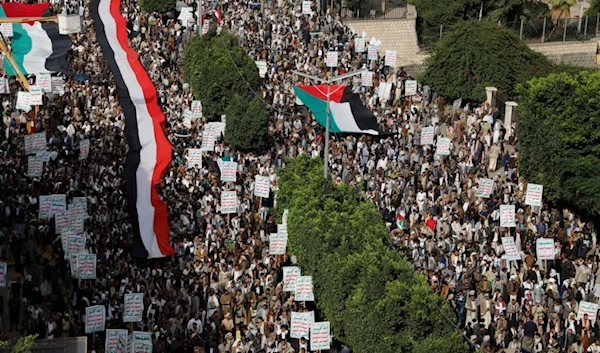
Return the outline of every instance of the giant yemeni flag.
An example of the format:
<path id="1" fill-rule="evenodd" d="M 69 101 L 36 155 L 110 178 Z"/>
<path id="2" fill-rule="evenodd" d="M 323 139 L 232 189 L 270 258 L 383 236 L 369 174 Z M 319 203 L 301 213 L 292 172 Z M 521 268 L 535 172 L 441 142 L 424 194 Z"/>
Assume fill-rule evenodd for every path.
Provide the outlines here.
<path id="1" fill-rule="evenodd" d="M 379 127 L 375 115 L 363 105 L 358 94 L 354 94 L 349 86 L 343 85 L 330 85 L 330 132 L 338 133 L 356 133 L 376 135 L 380 134 Z M 325 128 L 326 125 L 327 85 L 314 85 L 312 86 L 297 86 L 293 87 L 296 95 L 315 117 L 318 123 Z"/>
<path id="2" fill-rule="evenodd" d="M 128 145 L 128 151 L 125 164 L 126 184 L 129 212 L 133 228 L 133 243 L 132 256 L 140 258 L 156 258 L 173 255 L 174 251 L 170 244 L 167 207 L 159 195 L 157 186 L 171 160 L 172 148 L 163 131 L 165 117 L 158 104 L 156 89 L 139 60 L 138 54 L 129 47 L 126 21 L 120 10 L 120 0 L 91 0 L 90 12 L 96 28 L 96 37 L 106 61 L 113 74 L 117 88 L 118 100 L 125 117 L 125 133 Z"/>
<path id="3" fill-rule="evenodd" d="M 54 22 L 31 22 L 27 23 L 13 23 L 13 36 L 11 40 L 12 55 L 22 73 L 26 75 L 42 73 L 63 72 L 68 72 L 66 54 L 71 48 L 71 41 L 69 36 L 59 34 L 58 24 Z M 47 17 L 52 15 L 49 3 L 35 4 L 30 5 L 14 2 L 5 2 L 0 5 L 0 18 L 20 18 Z M 17 73 L 5 57 L 4 66 L 9 76 L 16 76 Z"/>

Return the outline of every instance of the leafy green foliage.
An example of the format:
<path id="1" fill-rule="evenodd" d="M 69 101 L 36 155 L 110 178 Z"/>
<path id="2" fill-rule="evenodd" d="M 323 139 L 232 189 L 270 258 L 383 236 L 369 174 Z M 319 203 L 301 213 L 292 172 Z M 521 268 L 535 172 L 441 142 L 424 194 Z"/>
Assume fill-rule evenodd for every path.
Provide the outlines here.
<path id="1" fill-rule="evenodd" d="M 414 273 L 409 262 L 405 260 L 401 254 L 390 247 L 388 230 L 373 203 L 362 200 L 360 191 L 345 184 L 335 186 L 329 181 L 324 181 L 322 159 L 302 156 L 287 163 L 286 168 L 279 171 L 278 214 L 289 208 L 288 229 L 288 248 L 297 258 L 304 274 L 313 276 L 314 289 L 317 306 L 331 323 L 334 334 L 341 341 L 349 345 L 357 353 L 377 352 L 384 353 L 466 352 L 468 349 L 463 338 L 446 320 L 439 309 L 449 316 L 448 308 L 443 299 L 433 293 L 422 275 Z"/>
<path id="2" fill-rule="evenodd" d="M 516 133 L 521 145 L 519 164 L 519 172 L 527 181 L 544 185 L 544 198 L 548 200 L 559 200 L 596 213 L 600 202 L 600 119 L 598 113 L 600 109 L 600 73 L 591 73 L 583 71 L 576 75 L 553 74 L 543 78 L 534 79 L 517 89 L 519 106 L 519 128 Z"/>
<path id="3" fill-rule="evenodd" d="M 21 337 L 12 343 L 8 341 L 0 341 L 0 352 L 21 353 L 31 353 L 31 349 L 35 340 L 37 337 L 37 335 L 27 335 L 29 336 Z"/>
<path id="4" fill-rule="evenodd" d="M 225 140 L 231 147 L 241 150 L 246 150 L 258 148 L 265 144 L 268 133 L 268 127 L 269 114 L 265 108 L 264 104 L 256 97 L 249 102 L 240 95 L 235 94 L 226 110 L 227 122 L 225 136 Z"/>
<path id="5" fill-rule="evenodd" d="M 600 0 L 592 0 L 592 1 L 589 8 L 587 9 L 585 14 L 588 16 L 597 16 L 600 12 Z"/>
<path id="6" fill-rule="evenodd" d="M 255 97 L 250 87 L 256 91 L 260 86 L 260 80 L 255 62 L 243 50 L 235 36 L 224 29 L 221 33 L 217 34 L 216 27 L 212 26 L 208 33 L 200 37 L 194 37 L 187 41 L 185 50 L 184 63 L 184 75 L 186 82 L 189 82 L 195 97 L 202 101 L 203 113 L 210 122 L 220 119 L 221 114 L 224 114 L 230 102 L 237 93 L 246 101 L 250 101 Z"/>
<path id="7" fill-rule="evenodd" d="M 143 11 L 148 12 L 152 12 L 165 13 L 174 9 L 176 5 L 176 0 L 140 0 L 140 7 Z"/>
<path id="8" fill-rule="evenodd" d="M 435 52 L 427 61 L 427 68 L 422 77 L 424 83 L 431 85 L 433 89 L 443 96 L 452 99 L 461 98 L 474 101 L 480 101 L 485 99 L 485 86 L 491 86 L 495 87 L 508 96 L 512 96 L 515 87 L 518 83 L 525 82 L 532 78 L 542 76 L 549 73 L 553 67 L 543 55 L 532 50 L 522 43 L 516 35 L 507 29 L 488 21 L 465 21 L 455 26 L 455 30 L 443 38 Z"/>

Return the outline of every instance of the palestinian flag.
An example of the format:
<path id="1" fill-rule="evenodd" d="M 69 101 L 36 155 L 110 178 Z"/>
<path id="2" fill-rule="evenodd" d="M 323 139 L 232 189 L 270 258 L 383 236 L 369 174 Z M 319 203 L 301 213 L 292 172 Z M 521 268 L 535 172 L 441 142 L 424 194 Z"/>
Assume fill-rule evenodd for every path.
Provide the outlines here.
<path id="1" fill-rule="evenodd" d="M 156 89 L 139 60 L 138 54 L 129 47 L 126 21 L 120 10 L 120 0 L 91 0 L 90 12 L 96 28 L 96 37 L 102 51 L 103 56 L 114 76 L 117 89 L 118 100 L 125 117 L 125 133 L 128 145 L 128 151 L 125 164 L 126 184 L 129 212 L 133 228 L 133 241 L 132 256 L 140 258 L 155 258 L 173 255 L 174 251 L 170 244 L 167 207 L 159 195 L 156 185 L 160 182 L 165 171 L 171 161 L 172 147 L 166 137 L 163 128 L 165 117 L 158 104 Z"/>
<path id="2" fill-rule="evenodd" d="M 379 125 L 374 114 L 363 105 L 358 94 L 354 94 L 349 86 L 343 85 L 330 85 L 330 132 L 337 133 L 356 133 L 376 135 L 380 135 Z M 326 126 L 327 85 L 315 85 L 311 86 L 294 86 L 295 93 L 305 106 L 309 108 L 319 124 L 324 127 Z"/>
<path id="3" fill-rule="evenodd" d="M 402 229 L 400 230 L 405 230 L 407 229 L 407 225 L 405 217 L 405 212 L 403 211 L 401 211 L 397 213 L 397 228 Z"/>
<path id="4" fill-rule="evenodd" d="M 69 36 L 59 34 L 59 28 L 57 22 L 31 22 L 27 23 L 13 23 L 13 36 L 11 40 L 12 55 L 21 71 L 25 75 L 42 73 L 63 72 L 69 72 L 67 63 L 66 54 L 71 48 L 72 43 Z M 48 17 L 53 15 L 48 3 L 36 4 L 31 5 L 14 2 L 5 2 L 0 5 L 0 18 L 17 18 Z M 5 57 L 4 64 L 6 72 L 11 76 L 16 76 L 17 73 Z"/>

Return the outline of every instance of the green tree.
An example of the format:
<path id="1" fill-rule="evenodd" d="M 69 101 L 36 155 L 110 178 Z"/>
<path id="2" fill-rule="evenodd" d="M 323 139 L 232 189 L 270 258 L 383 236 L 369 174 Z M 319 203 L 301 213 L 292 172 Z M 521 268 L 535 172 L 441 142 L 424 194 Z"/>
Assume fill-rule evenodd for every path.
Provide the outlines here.
<path id="1" fill-rule="evenodd" d="M 268 134 L 268 126 L 269 114 L 261 100 L 256 97 L 250 101 L 236 93 L 231 100 L 226 111 L 227 120 L 225 136 L 225 140 L 231 147 L 241 150 L 247 150 L 260 148 L 265 144 Z"/>
<path id="2" fill-rule="evenodd" d="M 225 112 L 232 98 L 237 94 L 247 101 L 251 101 L 254 97 L 253 91 L 258 91 L 260 84 L 260 79 L 256 65 L 252 58 L 245 53 L 235 36 L 225 30 L 218 34 L 215 26 L 212 26 L 207 34 L 200 37 L 192 37 L 186 44 L 184 60 L 184 75 L 186 82 L 190 83 L 194 96 L 202 101 L 203 107 L 203 113 L 209 121 L 218 120 Z"/>
<path id="3" fill-rule="evenodd" d="M 21 337 L 12 343 L 8 341 L 0 341 L 0 352 L 13 353 L 31 353 L 31 349 L 35 340 L 37 337 L 37 335 L 27 335 L 29 336 Z"/>
<path id="4" fill-rule="evenodd" d="M 516 35 L 509 30 L 489 21 L 466 21 L 456 25 L 454 31 L 445 36 L 436 48 L 435 52 L 427 61 L 427 68 L 422 77 L 423 82 L 432 86 L 434 90 L 443 96 L 452 99 L 461 98 L 474 101 L 481 101 L 485 99 L 485 86 L 491 86 L 495 87 L 508 96 L 512 96 L 515 86 L 532 78 L 547 74 L 552 70 L 552 66 L 545 56 L 532 50 L 522 43 Z"/>
<path id="5" fill-rule="evenodd" d="M 165 13 L 172 10 L 176 8 L 176 0 L 140 0 L 140 7 L 143 11 L 148 12 L 152 12 Z"/>
<path id="6" fill-rule="evenodd" d="M 544 199 L 558 201 L 596 212 L 600 202 L 600 119 L 597 114 L 600 109 L 600 73 L 591 73 L 584 71 L 576 75 L 560 74 L 553 74 L 543 78 L 534 79 L 517 89 L 519 106 L 519 127 L 517 134 L 520 144 L 519 172 L 527 181 L 544 185 Z"/>
<path id="7" fill-rule="evenodd" d="M 592 1 L 589 8 L 587 9 L 585 14 L 588 16 L 597 16 L 600 12 L 600 0 L 592 0 Z"/>
<path id="8" fill-rule="evenodd" d="M 389 232 L 374 204 L 363 199 L 359 190 L 345 184 L 335 186 L 329 181 L 323 181 L 322 159 L 303 156 L 287 163 L 286 168 L 279 171 L 278 214 L 289 208 L 288 227 L 288 245 L 290 252 L 295 255 L 304 274 L 313 276 L 315 299 L 318 308 L 331 323 L 334 335 L 341 341 L 349 345 L 357 353 L 377 352 L 382 353 L 413 353 L 438 352 L 461 353 L 468 350 L 464 340 L 444 316 L 450 316 L 445 300 L 432 292 L 425 277 L 413 271 L 409 262 L 398 252 L 390 247 Z"/>
<path id="9" fill-rule="evenodd" d="M 552 18 L 556 20 L 563 18 L 570 18 L 570 9 L 578 0 L 547 0 L 548 5 L 550 5 L 551 9 Z"/>

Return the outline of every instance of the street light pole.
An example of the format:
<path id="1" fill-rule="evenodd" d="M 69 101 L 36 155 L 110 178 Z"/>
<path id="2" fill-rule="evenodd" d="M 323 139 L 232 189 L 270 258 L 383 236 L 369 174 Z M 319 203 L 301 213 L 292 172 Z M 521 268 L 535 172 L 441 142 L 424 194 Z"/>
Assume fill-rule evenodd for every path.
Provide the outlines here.
<path id="1" fill-rule="evenodd" d="M 316 76 L 310 75 L 297 71 L 293 71 L 293 74 L 310 79 L 317 82 L 327 85 L 326 110 L 326 124 L 324 159 L 324 179 L 327 180 L 328 174 L 329 141 L 330 137 L 330 122 L 329 118 L 330 114 L 330 105 L 331 101 L 330 97 L 331 93 L 331 84 L 337 81 L 340 81 L 363 73 L 369 71 L 365 68 L 357 70 L 351 72 L 329 78 L 325 79 Z"/>
<path id="2" fill-rule="evenodd" d="M 197 23 L 198 29 L 198 36 L 200 37 L 202 36 L 203 24 L 203 7 L 202 0 L 197 0 L 198 6 L 198 25 Z"/>

